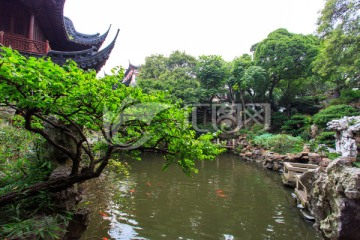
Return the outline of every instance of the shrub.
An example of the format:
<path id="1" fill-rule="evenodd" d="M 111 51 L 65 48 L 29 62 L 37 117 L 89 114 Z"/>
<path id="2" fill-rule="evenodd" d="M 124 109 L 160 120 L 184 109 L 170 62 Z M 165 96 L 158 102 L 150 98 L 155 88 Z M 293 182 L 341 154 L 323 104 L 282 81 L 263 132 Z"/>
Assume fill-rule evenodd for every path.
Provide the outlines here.
<path id="1" fill-rule="evenodd" d="M 288 118 L 284 113 L 278 112 L 273 112 L 271 116 L 271 131 L 277 133 L 281 131 L 281 128 L 288 119 Z"/>
<path id="2" fill-rule="evenodd" d="M 264 125 L 259 124 L 255 124 L 249 128 L 244 128 L 239 130 L 236 134 L 238 135 L 242 135 L 246 134 L 246 138 L 248 141 L 252 141 L 255 137 L 260 135 L 264 133 Z"/>
<path id="3" fill-rule="evenodd" d="M 299 113 L 308 114 L 312 115 L 315 114 L 323 107 L 321 103 L 320 104 L 321 101 L 326 99 L 326 97 L 322 95 L 318 95 L 314 96 L 305 96 L 297 98 L 296 101 L 291 104 L 293 109 L 294 107 Z"/>
<path id="4" fill-rule="evenodd" d="M 38 181 L 42 181 L 50 174 L 51 168 L 50 162 L 42 160 L 40 147 L 42 143 L 41 139 L 39 136 L 22 129 L 11 126 L 2 126 L 0 129 L 0 171 L 1 175 L 0 182 L 0 195 L 5 193 L 15 188 L 20 189 Z"/>
<path id="5" fill-rule="evenodd" d="M 261 135 L 254 138 L 253 143 L 267 149 L 271 149 L 271 150 L 281 154 L 297 152 L 301 152 L 303 147 L 304 141 L 299 137 L 295 137 L 285 134 L 279 134 L 275 135 L 267 133 L 262 135 Z"/>
<path id="6" fill-rule="evenodd" d="M 326 128 L 326 124 L 332 120 L 337 119 L 339 119 L 345 116 L 355 116 L 360 114 L 360 112 L 351 106 L 342 104 L 343 105 L 333 105 L 326 108 L 322 110 L 318 113 L 313 116 L 313 120 L 315 124 L 319 126 L 321 128 Z"/>
<path id="7" fill-rule="evenodd" d="M 305 115 L 299 114 L 295 114 L 297 115 L 293 115 L 289 120 L 287 120 L 281 128 L 285 133 L 290 134 L 294 136 L 299 136 L 303 134 L 305 132 L 309 132 L 310 127 L 311 123 L 311 117 Z"/>
<path id="8" fill-rule="evenodd" d="M 68 224 L 70 217 L 65 214 L 54 214 L 50 216 L 46 216 L 42 218 L 36 217 L 27 219 L 23 219 L 15 217 L 14 216 L 12 221 L 0 226 L 0 236 L 6 239 L 57 239 L 64 234 L 66 230 L 60 227 Z"/>
<path id="9" fill-rule="evenodd" d="M 355 167 L 360 168 L 360 162 L 353 162 L 352 166 L 353 165 Z"/>
<path id="10" fill-rule="evenodd" d="M 358 101 L 360 100 L 360 90 L 359 90 L 345 89 L 347 90 L 342 90 L 341 93 L 340 97 L 331 101 L 331 105 L 346 104 L 347 104 Z"/>
<path id="11" fill-rule="evenodd" d="M 325 144 L 330 147 L 333 148 L 335 148 L 335 132 L 321 132 L 315 139 L 318 144 Z"/>

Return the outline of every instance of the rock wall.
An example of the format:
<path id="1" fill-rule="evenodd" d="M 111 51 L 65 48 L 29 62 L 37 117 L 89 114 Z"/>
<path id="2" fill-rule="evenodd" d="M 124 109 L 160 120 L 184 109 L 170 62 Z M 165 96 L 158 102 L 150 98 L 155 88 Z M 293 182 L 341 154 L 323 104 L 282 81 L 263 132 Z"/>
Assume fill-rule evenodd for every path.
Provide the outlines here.
<path id="1" fill-rule="evenodd" d="M 242 149 L 239 155 L 243 160 L 250 161 L 255 161 L 262 164 L 264 168 L 270 169 L 276 171 L 283 171 L 283 162 L 289 162 L 311 164 L 316 164 L 322 166 L 327 166 L 330 161 L 326 156 L 318 153 L 310 152 L 306 145 L 304 147 L 304 151 L 300 153 L 293 153 L 281 154 L 259 148 L 255 146 L 248 145 Z"/>
<path id="2" fill-rule="evenodd" d="M 360 169 L 351 167 L 339 157 L 338 159 L 331 162 L 327 168 L 320 168 L 315 172 L 313 184 L 310 188 L 310 211 L 314 214 L 315 220 L 315 226 L 323 235 L 327 239 L 344 239 L 351 240 L 360 239 L 360 232 L 357 227 L 360 226 Z"/>
<path id="3" fill-rule="evenodd" d="M 327 128 L 333 130 L 337 131 L 336 132 L 335 139 L 336 151 L 342 155 L 340 156 L 349 157 L 356 157 L 357 155 L 357 146 L 354 134 L 360 131 L 360 116 L 355 116 L 351 117 L 345 117 L 341 119 L 337 120 L 333 120 L 328 123 L 327 124 Z"/>

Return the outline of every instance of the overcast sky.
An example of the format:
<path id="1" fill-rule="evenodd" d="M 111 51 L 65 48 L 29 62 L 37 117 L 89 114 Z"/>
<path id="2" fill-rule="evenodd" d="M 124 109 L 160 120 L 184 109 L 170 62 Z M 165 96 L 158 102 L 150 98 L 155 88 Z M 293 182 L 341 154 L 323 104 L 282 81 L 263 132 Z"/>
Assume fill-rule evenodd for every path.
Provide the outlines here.
<path id="1" fill-rule="evenodd" d="M 323 8 L 325 0 L 180 0 L 66 0 L 64 15 L 72 19 L 77 31 L 84 33 L 104 33 L 111 23 L 111 30 L 103 47 L 109 43 L 115 35 L 117 29 L 121 30 L 114 49 L 103 70 L 107 72 L 114 66 L 122 66 L 127 68 L 129 60 L 136 65 L 144 63 L 145 57 L 154 54 L 163 54 L 167 56 L 172 52 L 176 50 L 184 51 L 193 56 L 220 54 L 227 61 L 231 61 L 236 57 L 249 52 L 252 45 L 264 39 L 271 32 L 279 28 L 285 28 L 294 33 L 310 34 L 315 32 L 317 19 L 319 15 L 319 11 Z"/>

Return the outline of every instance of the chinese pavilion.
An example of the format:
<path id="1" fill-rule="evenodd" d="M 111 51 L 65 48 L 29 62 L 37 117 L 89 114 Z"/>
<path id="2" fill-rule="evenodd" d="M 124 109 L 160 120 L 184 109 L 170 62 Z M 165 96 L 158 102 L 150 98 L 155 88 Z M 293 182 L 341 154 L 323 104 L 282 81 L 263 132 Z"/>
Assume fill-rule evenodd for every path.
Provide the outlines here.
<path id="1" fill-rule="evenodd" d="M 99 71 L 108 58 L 114 46 L 119 30 L 114 39 L 108 46 L 99 51 L 99 49 L 107 37 L 109 30 L 101 36 L 99 33 L 90 35 L 77 32 L 71 20 L 63 15 L 64 5 L 66 0 L 0 0 L 0 44 L 4 46 L 10 46 L 14 49 L 25 55 L 38 56 L 38 57 L 47 56 L 51 58 L 55 63 L 62 64 L 68 59 L 74 60 L 83 69 L 93 69 Z"/>
<path id="2" fill-rule="evenodd" d="M 127 86 L 135 86 L 136 84 L 136 77 L 138 76 L 139 72 L 139 67 L 134 65 L 129 62 L 129 66 L 125 72 L 124 77 L 122 81 L 122 83 L 126 85 Z"/>

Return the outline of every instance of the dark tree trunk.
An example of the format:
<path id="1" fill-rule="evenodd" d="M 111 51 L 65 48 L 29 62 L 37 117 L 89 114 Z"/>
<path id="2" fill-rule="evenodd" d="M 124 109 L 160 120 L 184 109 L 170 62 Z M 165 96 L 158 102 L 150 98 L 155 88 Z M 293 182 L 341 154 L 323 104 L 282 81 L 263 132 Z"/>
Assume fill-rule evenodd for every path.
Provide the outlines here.
<path id="1" fill-rule="evenodd" d="M 86 172 L 76 175 L 70 176 L 57 178 L 52 180 L 49 180 L 45 182 L 41 182 L 33 185 L 20 191 L 11 192 L 0 197 L 0 206 L 4 206 L 15 202 L 24 199 L 34 196 L 38 194 L 42 191 L 58 192 L 66 189 L 72 186 L 77 183 L 97 177 L 101 174 L 98 172 Z"/>

